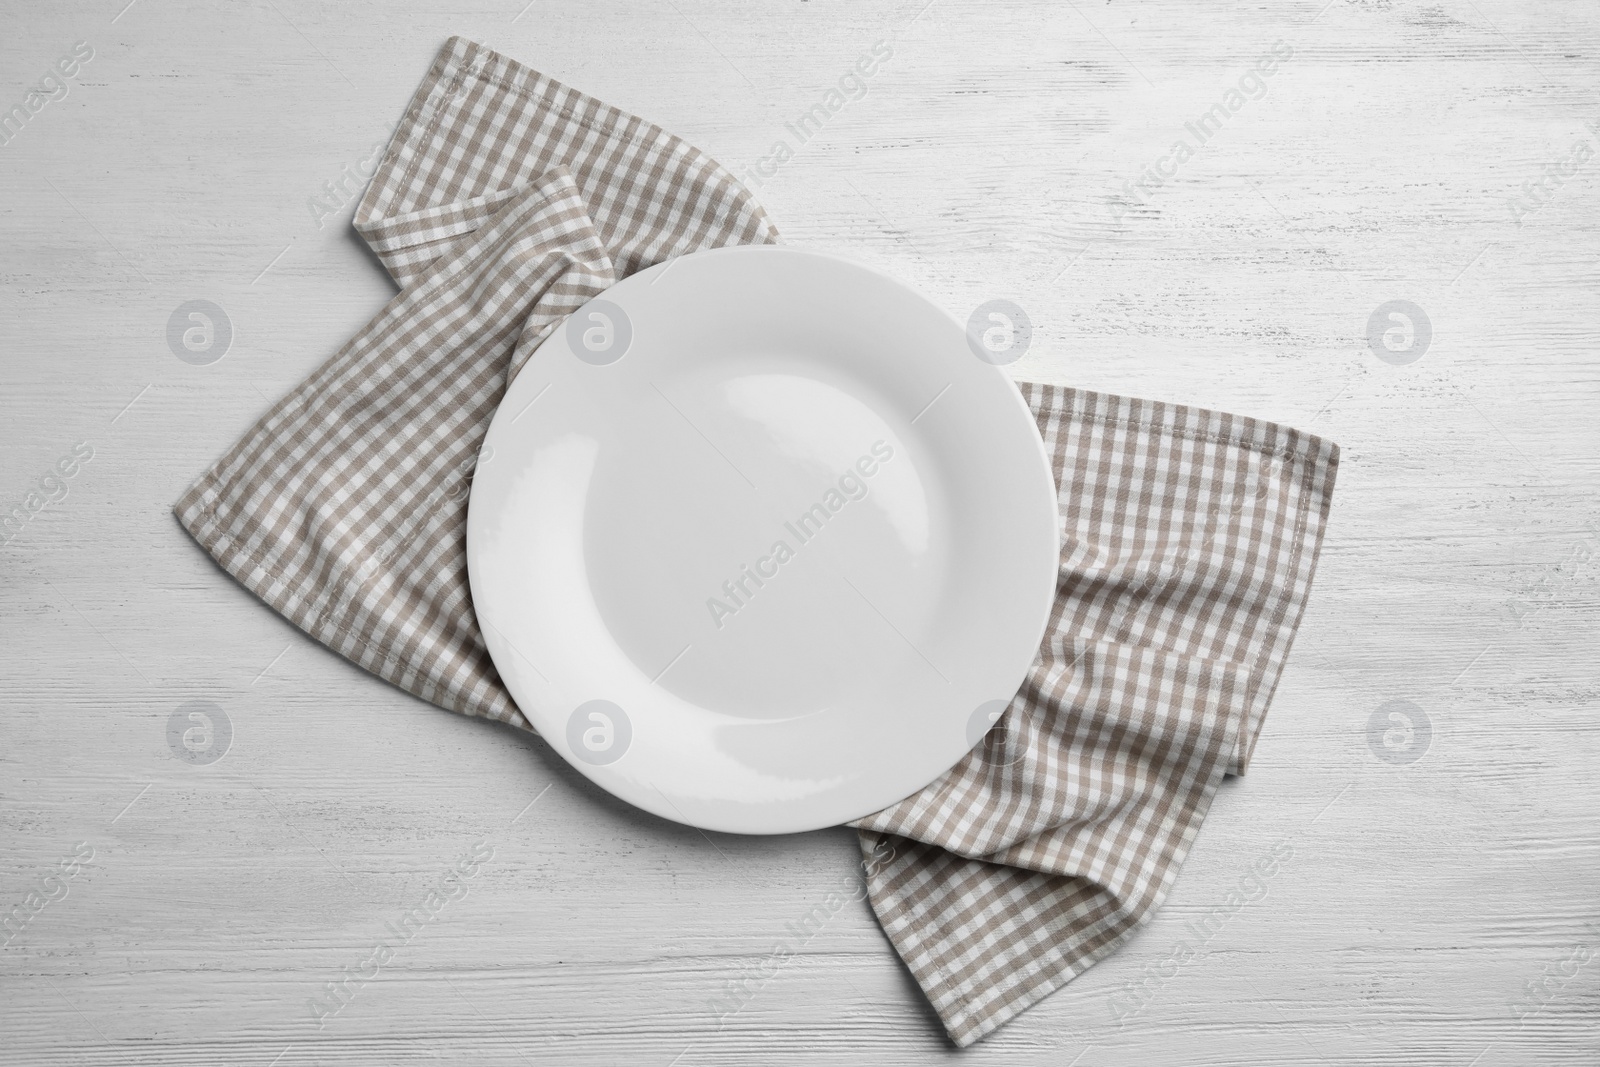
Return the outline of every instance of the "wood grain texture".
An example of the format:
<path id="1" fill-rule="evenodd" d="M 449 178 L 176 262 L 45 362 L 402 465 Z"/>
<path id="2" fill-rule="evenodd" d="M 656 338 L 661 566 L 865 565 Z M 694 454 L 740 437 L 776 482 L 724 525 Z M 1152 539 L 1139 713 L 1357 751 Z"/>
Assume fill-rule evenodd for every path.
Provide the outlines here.
<path id="1" fill-rule="evenodd" d="M 9 510 L 79 441 L 95 454 L 0 552 L 0 908 L 22 903 L 81 841 L 94 857 L 0 952 L 0 1045 L 9 1064 L 771 1063 L 1592 1065 L 1600 1061 L 1600 669 L 1600 423 L 1599 158 L 1569 165 L 1582 142 L 1600 156 L 1600 7 L 1552 0 L 1327 0 L 1253 5 L 944 0 L 893 3 L 521 0 L 451 11 L 416 3 L 74 3 L 29 7 L 11 0 L 0 48 L 0 109 L 19 101 L 81 39 L 96 55 L 0 152 L 0 505 Z M 470 36 L 682 135 L 742 173 L 878 39 L 895 50 L 868 88 L 756 190 L 789 242 L 852 256 L 904 277 L 959 315 L 995 295 L 1021 302 L 1037 331 L 1016 376 L 1270 417 L 1333 438 L 1345 448 L 1334 513 L 1310 607 L 1248 777 L 1225 784 L 1165 910 L 1131 944 L 971 1051 L 955 1052 L 862 903 L 847 906 L 735 1016 L 720 1021 L 706 1005 L 830 890 L 856 875 L 854 836 L 843 829 L 771 840 L 710 836 L 653 819 L 598 793 L 536 740 L 424 706 L 315 646 L 224 577 L 176 527 L 170 503 L 269 403 L 323 362 L 392 292 L 348 226 L 350 201 L 319 228 L 307 201 L 388 134 L 435 50 L 451 32 Z M 307 1006 L 477 842 L 494 853 L 453 900 L 320 1027 Z M 1125 189 L 1281 40 L 1293 53 L 1162 186 L 1131 202 Z M 219 303 L 236 331 L 224 360 L 193 367 L 167 349 L 167 317 L 191 298 Z M 199 768 L 172 757 L 167 718 L 187 700 L 216 702 L 235 731 L 225 759 Z M 1395 298 L 1425 309 L 1433 340 L 1416 362 L 1392 366 L 1367 347 L 1368 316 Z M 1432 723 L 1427 752 L 1404 766 L 1375 756 L 1368 718 L 1388 700 L 1410 700 Z M 1278 842 L 1294 856 L 1203 942 L 1193 933 Z M 1120 1022 L 1107 1006 L 1133 985 L 1146 994 Z M 1180 967 L 1169 954 L 1186 937 L 1200 950 Z"/>

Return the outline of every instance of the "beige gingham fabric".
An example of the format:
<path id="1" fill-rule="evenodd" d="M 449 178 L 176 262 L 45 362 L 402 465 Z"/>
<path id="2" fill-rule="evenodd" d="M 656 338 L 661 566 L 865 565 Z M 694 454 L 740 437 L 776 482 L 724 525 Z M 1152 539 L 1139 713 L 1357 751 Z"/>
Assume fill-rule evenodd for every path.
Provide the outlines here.
<path id="1" fill-rule="evenodd" d="M 774 242 L 777 233 L 748 192 L 707 156 L 649 123 L 618 111 L 462 38 L 450 39 L 421 83 L 356 212 L 354 224 L 404 290 L 322 368 L 283 399 L 177 502 L 178 519 L 230 574 L 318 641 L 405 690 L 450 710 L 529 727 L 496 675 L 470 607 L 464 540 L 469 478 L 489 422 L 517 367 L 565 316 L 627 274 L 680 254 L 729 244 Z"/>
<path id="2" fill-rule="evenodd" d="M 1309 435 L 1248 418 L 1049 386 L 1023 385 L 1056 471 L 1064 527 L 1058 598 L 1038 661 L 997 728 L 964 760 L 923 791 L 858 823 L 872 904 L 885 931 L 959 1045 L 972 1043 L 1070 979 L 1148 920 L 1171 884 L 1223 774 L 1243 772 L 1308 594 L 1337 468 L 1337 447 Z M 465 557 L 466 502 L 477 449 L 510 379 L 547 334 L 571 312 L 624 276 L 677 255 L 727 244 L 776 242 L 776 231 L 747 191 L 711 159 L 667 133 L 459 37 L 446 43 L 419 88 L 356 212 L 355 225 L 403 290 L 321 369 L 277 404 L 177 502 L 177 518 L 228 573 L 320 642 L 407 691 L 449 710 L 529 728 L 495 673 L 471 609 Z"/>
<path id="3" fill-rule="evenodd" d="M 1168 891 L 1224 773 L 1243 773 L 1309 592 L 1337 468 L 1337 446 L 1286 427 L 1210 411 L 1036 384 L 1022 384 L 1056 471 L 1064 538 L 1055 605 L 1039 657 L 999 725 L 966 758 L 922 792 L 859 822 L 863 853 L 894 856 L 870 877 L 869 893 L 881 924 L 958 1044 L 969 1044 L 1019 1013 L 1107 954 L 1151 916 Z"/>

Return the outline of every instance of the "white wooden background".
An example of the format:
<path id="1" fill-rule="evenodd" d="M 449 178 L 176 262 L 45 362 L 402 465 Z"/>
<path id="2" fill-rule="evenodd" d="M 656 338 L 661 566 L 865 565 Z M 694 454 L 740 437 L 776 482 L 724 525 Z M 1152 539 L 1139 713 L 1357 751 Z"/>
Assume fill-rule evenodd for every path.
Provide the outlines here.
<path id="1" fill-rule="evenodd" d="M 21 904 L 81 841 L 94 858 L 0 952 L 0 1060 L 30 1064 L 602 1063 L 1411 1064 L 1600 1063 L 1600 632 L 1599 395 L 1600 8 L 1587 0 L 1287 0 L 1267 3 L 698 0 L 484 0 L 449 11 L 415 2 L 4 1 L 0 109 L 18 102 L 81 39 L 95 55 L 0 153 L 0 511 L 19 503 L 79 441 L 95 455 L 0 553 L 0 909 Z M 392 292 L 349 228 L 350 202 L 319 229 L 307 201 L 387 136 L 438 46 L 453 32 L 473 37 L 682 135 L 742 173 L 877 40 L 894 49 L 868 89 L 758 190 L 787 240 L 882 266 L 961 314 L 996 295 L 1026 306 L 1038 332 L 1016 375 L 1259 415 L 1332 437 L 1345 451 L 1317 587 L 1248 778 L 1227 782 L 1165 909 L 1135 941 L 971 1051 L 954 1051 L 863 904 L 850 905 L 721 1026 L 706 1004 L 830 891 L 856 876 L 854 834 L 841 829 L 773 840 L 708 836 L 636 813 L 596 791 L 535 739 L 424 706 L 317 647 L 221 574 L 170 517 L 170 502 L 276 398 L 327 358 Z M 306 1005 L 477 841 L 494 851 L 469 888 L 319 1030 Z M 1123 214 L 1113 199 L 1280 40 L 1294 54 L 1150 203 Z M 168 315 L 191 298 L 217 302 L 236 331 L 227 357 L 206 367 L 177 360 L 164 339 Z M 1294 856 L 1183 968 L 1165 963 L 1173 945 L 1276 844 Z M 232 721 L 231 751 L 207 767 L 173 758 L 167 718 L 187 700 L 214 701 Z M 1416 362 L 1393 366 L 1368 348 L 1367 318 L 1393 298 L 1424 308 L 1433 340 Z M 1409 700 L 1432 724 L 1398 751 L 1367 731 L 1370 715 L 1389 700 Z M 1109 998 L 1147 973 L 1154 995 L 1119 1027 Z"/>

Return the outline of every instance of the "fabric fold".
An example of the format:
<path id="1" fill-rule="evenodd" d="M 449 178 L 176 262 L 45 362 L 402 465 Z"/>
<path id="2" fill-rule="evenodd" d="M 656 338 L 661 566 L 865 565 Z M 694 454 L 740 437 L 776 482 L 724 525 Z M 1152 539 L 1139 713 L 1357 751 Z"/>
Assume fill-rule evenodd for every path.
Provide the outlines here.
<path id="1" fill-rule="evenodd" d="M 884 930 L 958 1045 L 974 1043 L 1103 957 L 1152 916 L 1171 886 L 1223 776 L 1245 772 L 1310 590 L 1338 466 L 1336 445 L 1272 423 L 1177 405 L 1022 383 L 1057 478 L 1063 537 L 1055 604 L 1035 665 L 998 724 L 970 754 L 924 790 L 856 823 L 867 864 L 867 894 Z M 465 548 L 466 501 L 486 430 L 510 382 L 552 329 L 587 300 L 640 269 L 689 252 L 735 244 L 776 242 L 778 234 L 750 193 L 709 157 L 662 130 L 458 36 L 446 42 L 418 88 L 356 212 L 355 226 L 403 290 L 321 368 L 268 411 L 174 506 L 180 522 L 229 574 L 316 640 L 408 692 L 449 710 L 531 729 L 494 671 L 470 604 Z"/>
<path id="2" fill-rule="evenodd" d="M 403 689 L 451 710 L 527 725 L 499 684 L 466 598 L 465 502 L 481 439 L 522 357 L 571 311 L 615 282 L 615 272 L 569 173 L 561 168 L 524 187 L 446 258 L 425 269 L 331 360 L 276 405 L 178 501 L 174 511 L 185 528 L 231 575 L 319 642 Z"/>
<path id="3" fill-rule="evenodd" d="M 884 929 L 958 1045 L 970 1045 L 1108 954 L 1153 916 L 1174 880 L 1221 780 L 1244 771 L 1309 593 L 1337 470 L 1338 447 L 1311 435 L 1266 422 L 1178 405 L 1022 383 L 1056 473 L 1063 538 L 1055 605 L 1039 657 L 1002 719 L 973 752 L 920 793 L 858 822 L 863 853 L 896 856 L 869 881 L 869 897 Z"/>
<path id="4" fill-rule="evenodd" d="M 748 191 L 709 156 L 651 123 L 592 98 L 511 59 L 458 36 L 447 40 L 416 92 L 355 213 L 354 224 L 397 283 L 404 285 L 460 237 L 497 211 L 511 191 L 558 166 L 570 169 L 591 220 L 610 254 L 618 280 L 679 254 L 731 244 L 774 243 L 778 232 Z"/>

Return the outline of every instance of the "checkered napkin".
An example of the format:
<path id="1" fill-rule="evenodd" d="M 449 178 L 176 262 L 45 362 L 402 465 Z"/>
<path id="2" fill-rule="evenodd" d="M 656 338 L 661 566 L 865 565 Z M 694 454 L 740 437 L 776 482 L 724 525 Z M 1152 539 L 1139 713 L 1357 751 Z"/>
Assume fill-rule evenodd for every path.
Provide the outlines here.
<path id="1" fill-rule="evenodd" d="M 868 857 L 868 895 L 884 929 L 959 1046 L 973 1043 L 1107 954 L 1153 914 L 1173 880 L 1222 776 L 1243 773 L 1308 594 L 1338 464 L 1334 444 L 1255 419 L 1050 386 L 1023 384 L 1059 483 L 1064 540 L 1055 606 L 1037 662 L 1003 718 L 975 750 L 928 788 L 856 824 Z M 323 367 L 278 403 L 179 500 L 177 518 L 229 574 L 321 643 L 407 691 L 450 710 L 530 728 L 495 673 L 470 605 L 465 550 L 466 501 L 477 450 L 507 385 L 534 349 L 572 311 L 628 274 L 678 255 L 723 245 L 776 242 L 776 231 L 747 191 L 711 159 L 667 133 L 459 37 L 443 47 L 412 101 L 356 213 L 355 225 L 403 290 Z"/>

